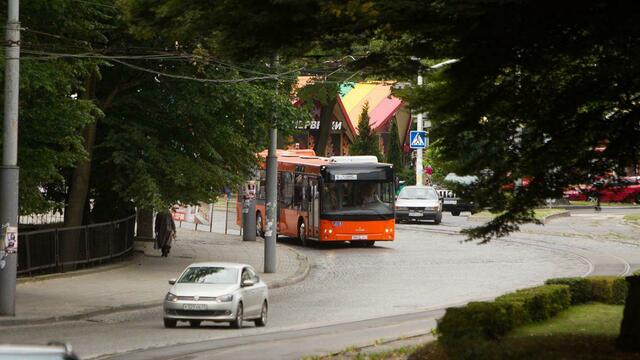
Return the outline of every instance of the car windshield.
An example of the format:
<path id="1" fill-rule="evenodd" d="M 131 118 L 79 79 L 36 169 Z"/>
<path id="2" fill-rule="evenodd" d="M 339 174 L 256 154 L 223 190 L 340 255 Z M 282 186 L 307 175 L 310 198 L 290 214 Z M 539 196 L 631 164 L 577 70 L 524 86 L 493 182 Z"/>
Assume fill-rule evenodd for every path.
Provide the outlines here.
<path id="1" fill-rule="evenodd" d="M 180 283 L 192 283 L 215 284 L 235 284 L 238 280 L 238 269 L 221 267 L 189 267 L 177 282 Z"/>
<path id="2" fill-rule="evenodd" d="M 399 194 L 399 199 L 418 199 L 437 200 L 438 196 L 436 192 L 431 188 L 409 187 L 405 187 Z"/>

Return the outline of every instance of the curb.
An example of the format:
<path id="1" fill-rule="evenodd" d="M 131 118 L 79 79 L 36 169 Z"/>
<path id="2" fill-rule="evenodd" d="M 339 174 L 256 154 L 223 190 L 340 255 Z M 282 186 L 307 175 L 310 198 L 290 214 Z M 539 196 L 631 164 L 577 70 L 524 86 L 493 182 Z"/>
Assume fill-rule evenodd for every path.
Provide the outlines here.
<path id="1" fill-rule="evenodd" d="M 571 216 L 570 211 L 567 210 L 565 211 L 553 214 L 547 216 L 542 219 L 541 220 L 542 223 L 545 224 L 550 220 L 563 217 L 569 217 Z"/>
<path id="2" fill-rule="evenodd" d="M 310 264 L 309 260 L 307 256 L 288 246 L 282 246 L 287 250 L 295 254 L 299 264 L 298 268 L 294 275 L 288 278 L 274 281 L 267 283 L 269 289 L 275 289 L 295 284 L 304 280 L 308 275 L 310 271 Z"/>
<path id="3" fill-rule="evenodd" d="M 550 220 L 557 218 L 563 217 L 567 217 L 571 216 L 569 209 L 564 211 L 552 214 L 549 215 L 539 220 L 543 224 L 545 224 Z M 480 222 L 485 222 L 493 219 L 489 217 L 477 217 L 469 216 L 467 221 Z"/>
<path id="4" fill-rule="evenodd" d="M 142 310 L 162 306 L 162 301 L 153 301 L 142 303 L 125 305 L 92 311 L 78 314 L 58 316 L 45 318 L 23 319 L 8 318 L 6 319 L 0 319 L 0 326 L 8 326 L 37 325 L 47 323 L 82 320 L 91 317 L 129 311 L 136 310 Z M 287 246 L 278 245 L 295 254 L 298 261 L 298 268 L 294 275 L 288 278 L 269 282 L 266 283 L 270 290 L 283 287 L 303 281 L 308 275 L 310 271 L 310 263 L 307 256 Z M 89 274 L 95 272 L 109 270 L 129 265 L 130 261 L 107 269 L 104 267 L 89 269 L 81 274 L 77 271 L 72 273 L 54 274 L 57 277 L 41 278 L 32 280 L 27 282 L 34 282 L 47 280 L 58 277 L 69 277 Z"/>

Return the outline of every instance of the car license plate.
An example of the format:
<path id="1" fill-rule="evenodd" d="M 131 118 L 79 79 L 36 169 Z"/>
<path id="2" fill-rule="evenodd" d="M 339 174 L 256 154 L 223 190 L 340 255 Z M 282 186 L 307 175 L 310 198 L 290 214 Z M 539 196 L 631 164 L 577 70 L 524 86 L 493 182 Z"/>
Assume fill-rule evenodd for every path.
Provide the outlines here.
<path id="1" fill-rule="evenodd" d="M 352 240 L 366 240 L 368 239 L 368 235 L 352 235 Z"/>
<path id="2" fill-rule="evenodd" d="M 205 304 L 184 304 L 183 307 L 184 310 L 205 310 L 207 309 L 207 305 Z"/>
<path id="3" fill-rule="evenodd" d="M 414 217 L 422 217 L 423 215 L 423 213 L 421 212 L 409 212 L 409 216 Z"/>
<path id="4" fill-rule="evenodd" d="M 455 199 L 444 199 L 444 204 L 457 204 L 457 200 Z"/>

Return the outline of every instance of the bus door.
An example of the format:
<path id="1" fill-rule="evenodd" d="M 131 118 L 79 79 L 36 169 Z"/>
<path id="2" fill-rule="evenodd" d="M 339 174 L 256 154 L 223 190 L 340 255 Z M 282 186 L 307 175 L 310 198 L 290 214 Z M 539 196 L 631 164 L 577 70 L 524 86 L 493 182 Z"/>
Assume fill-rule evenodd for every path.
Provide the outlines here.
<path id="1" fill-rule="evenodd" d="M 318 177 L 308 177 L 309 191 L 308 201 L 309 215 L 309 223 L 310 235 L 314 237 L 319 238 L 319 212 L 320 208 L 319 204 L 319 200 Z"/>

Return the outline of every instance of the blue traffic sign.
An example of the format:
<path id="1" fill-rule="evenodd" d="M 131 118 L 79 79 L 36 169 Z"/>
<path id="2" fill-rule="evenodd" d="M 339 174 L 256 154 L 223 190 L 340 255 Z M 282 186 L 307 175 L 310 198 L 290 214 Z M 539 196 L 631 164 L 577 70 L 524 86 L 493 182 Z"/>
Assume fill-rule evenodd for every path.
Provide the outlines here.
<path id="1" fill-rule="evenodd" d="M 410 148 L 415 149 L 423 149 L 427 147 L 427 132 L 425 131 L 412 131 L 414 130 L 410 131 Z"/>

